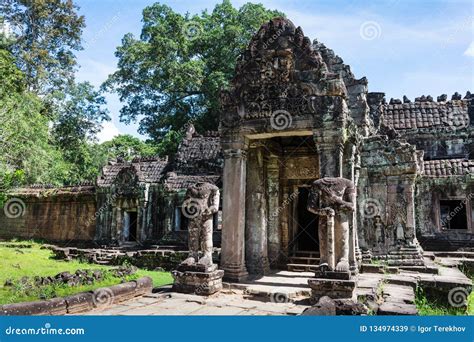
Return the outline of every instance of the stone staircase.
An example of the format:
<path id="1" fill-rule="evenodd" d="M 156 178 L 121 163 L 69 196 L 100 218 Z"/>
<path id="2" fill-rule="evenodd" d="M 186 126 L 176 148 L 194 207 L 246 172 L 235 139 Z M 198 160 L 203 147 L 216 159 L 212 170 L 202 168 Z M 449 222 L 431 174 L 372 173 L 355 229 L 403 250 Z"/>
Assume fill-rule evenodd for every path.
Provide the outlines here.
<path id="1" fill-rule="evenodd" d="M 422 253 L 418 246 L 404 246 L 395 251 L 391 251 L 388 255 L 377 256 L 373 256 L 371 260 L 377 260 L 381 261 L 385 263 L 389 266 L 424 266 L 424 261 Z"/>
<path id="2" fill-rule="evenodd" d="M 289 262 L 287 265 L 287 270 L 294 272 L 314 272 L 319 264 L 319 252 L 309 251 L 299 251 L 294 253 L 294 255 L 289 257 Z"/>

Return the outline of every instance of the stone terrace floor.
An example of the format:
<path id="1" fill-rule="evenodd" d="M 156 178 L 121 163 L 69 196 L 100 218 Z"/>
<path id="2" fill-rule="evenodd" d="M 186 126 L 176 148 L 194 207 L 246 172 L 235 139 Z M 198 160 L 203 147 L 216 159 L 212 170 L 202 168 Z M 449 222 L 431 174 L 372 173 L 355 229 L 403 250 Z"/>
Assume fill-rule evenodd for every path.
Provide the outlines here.
<path id="1" fill-rule="evenodd" d="M 87 313 L 87 315 L 197 315 L 297 315 L 303 312 L 309 305 L 297 305 L 291 302 L 281 303 L 266 302 L 250 299 L 246 299 L 242 291 L 224 290 L 218 294 L 208 297 L 186 294 L 172 292 L 168 293 L 157 293 L 151 294 L 125 302 L 113 306 L 103 310 L 95 310 Z"/>
<path id="2" fill-rule="evenodd" d="M 313 272 L 301 272 L 277 271 L 268 275 L 242 283 L 224 283 L 224 288 L 220 293 L 207 297 L 190 294 L 182 294 L 171 291 L 171 286 L 162 287 L 156 292 L 99 310 L 94 310 L 85 314 L 92 315 L 299 315 L 307 308 L 311 306 L 309 299 L 310 291 L 307 281 L 313 276 Z M 379 305 L 378 314 L 387 315 L 415 315 L 417 311 L 414 303 L 415 297 L 415 290 L 417 283 L 422 283 L 431 287 L 437 287 L 449 289 L 459 286 L 471 287 L 471 281 L 455 267 L 439 267 L 438 274 L 434 274 L 404 271 L 395 274 L 383 273 L 363 273 L 358 275 L 358 285 L 355 291 L 354 299 L 367 298 L 378 298 Z"/>

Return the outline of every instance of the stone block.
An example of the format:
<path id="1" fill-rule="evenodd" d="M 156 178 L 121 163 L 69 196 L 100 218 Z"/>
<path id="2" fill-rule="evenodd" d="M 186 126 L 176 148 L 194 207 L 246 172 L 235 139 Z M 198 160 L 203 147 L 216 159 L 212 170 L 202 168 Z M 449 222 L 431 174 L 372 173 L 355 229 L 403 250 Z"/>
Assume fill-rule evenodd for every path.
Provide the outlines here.
<path id="1" fill-rule="evenodd" d="M 323 272 L 318 270 L 318 271 L 315 272 L 315 276 L 316 278 L 327 279 L 334 279 L 349 280 L 351 277 L 351 273 L 349 272 L 328 271 Z"/>
<path id="2" fill-rule="evenodd" d="M 94 303 L 93 296 L 92 292 L 83 292 L 75 295 L 68 296 L 63 299 L 66 301 L 67 307 L 67 313 L 72 314 L 84 312 L 92 310 L 94 307 Z"/>
<path id="3" fill-rule="evenodd" d="M 309 308 L 305 309 L 301 315 L 310 316 L 323 316 L 346 315 L 367 315 L 368 311 L 367 307 L 361 303 L 359 303 L 350 299 L 332 299 L 327 296 L 323 296 L 316 304 Z"/>
<path id="4" fill-rule="evenodd" d="M 222 279 L 224 274 L 224 270 L 217 270 L 217 269 L 211 272 L 194 272 L 188 271 L 182 272 L 177 270 L 172 272 L 172 275 L 174 279 L 173 290 L 174 291 L 182 293 L 194 293 L 198 295 L 210 295 L 216 293 L 222 289 Z"/>
<path id="5" fill-rule="evenodd" d="M 23 316 L 30 315 L 63 315 L 67 313 L 66 302 L 63 298 L 55 298 L 49 300 L 19 303 L 3 305 L 1 309 L 1 314 L 7 316 L 15 316 L 19 315 Z"/>
<path id="6" fill-rule="evenodd" d="M 151 278 L 149 277 L 144 277 L 140 278 L 135 281 L 136 285 L 135 294 L 137 296 L 146 294 L 152 292 L 153 286 L 153 282 Z"/>
<path id="7" fill-rule="evenodd" d="M 326 296 L 333 299 L 348 298 L 352 298 L 356 287 L 356 281 L 352 279 L 351 280 L 337 279 L 332 279 L 317 278 L 313 279 L 309 279 L 308 283 L 311 289 L 311 300 L 313 303 L 317 303 L 321 297 Z"/>

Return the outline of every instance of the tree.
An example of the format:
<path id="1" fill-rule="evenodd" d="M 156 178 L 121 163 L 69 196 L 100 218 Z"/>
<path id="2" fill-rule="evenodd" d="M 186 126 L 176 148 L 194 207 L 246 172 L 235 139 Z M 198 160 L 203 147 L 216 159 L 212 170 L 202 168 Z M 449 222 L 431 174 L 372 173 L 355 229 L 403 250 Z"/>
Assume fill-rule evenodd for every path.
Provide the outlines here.
<path id="1" fill-rule="evenodd" d="M 65 162 L 69 163 L 69 168 L 65 183 L 72 184 L 87 181 L 93 181 L 96 177 L 105 161 L 106 157 L 102 152 L 99 145 L 95 143 L 97 133 L 101 130 L 101 122 L 110 120 L 107 109 L 103 108 L 106 102 L 104 97 L 88 82 L 84 82 L 70 85 L 64 93 L 56 94 L 54 105 L 54 111 L 55 115 L 52 130 L 52 137 L 55 144 L 61 151 Z"/>
<path id="2" fill-rule="evenodd" d="M 110 120 L 107 109 L 103 107 L 106 103 L 105 98 L 88 82 L 73 84 L 67 88 L 65 92 L 56 94 L 54 103 L 55 113 L 53 128 L 53 136 L 59 147 L 63 149 L 73 149 L 88 141 L 94 141 L 98 132 L 101 130 L 101 122 Z"/>
<path id="3" fill-rule="evenodd" d="M 66 176 L 67 168 L 59 152 L 49 141 L 49 134 L 48 119 L 41 113 L 43 106 L 41 99 L 36 95 L 26 90 L 25 76 L 15 65 L 15 60 L 11 53 L 4 49 L 0 49 L 0 97 L 0 151 L 0 187 L 5 188 L 26 183 L 58 183 Z"/>
<path id="4" fill-rule="evenodd" d="M 144 142 L 137 138 L 130 135 L 123 134 L 115 137 L 111 140 L 103 143 L 101 146 L 107 153 L 107 159 L 122 158 L 129 161 L 134 157 L 144 157 L 157 155 L 158 151 L 156 146 L 149 142 Z"/>
<path id="5" fill-rule="evenodd" d="M 246 46 L 253 35 L 263 23 L 282 13 L 265 9 L 262 5 L 248 3 L 236 10 L 228 0 L 224 1 L 216 6 L 211 14 L 205 11 L 200 15 L 178 14 L 169 7 L 158 3 L 144 9 L 143 14 L 143 27 L 140 39 L 136 39 L 132 34 L 126 34 L 116 52 L 118 59 L 118 70 L 104 83 L 104 89 L 114 89 L 125 104 L 121 111 L 121 120 L 128 123 L 141 118 L 139 130 L 159 143 L 164 137 L 171 138 L 192 119 L 198 130 L 216 130 L 218 125 L 220 90 L 226 87 L 233 74 L 237 57 Z"/>
<path id="6" fill-rule="evenodd" d="M 82 30 L 85 26 L 84 17 L 77 14 L 78 7 L 70 0 L 1 0 L 0 5 L 0 13 L 2 13 L 2 20 L 8 23 L 12 28 L 14 39 L 9 47 L 16 58 L 16 64 L 25 75 L 27 89 L 41 95 L 49 94 L 58 89 L 62 89 L 73 80 L 76 63 L 75 51 L 81 50 L 81 38 Z"/>

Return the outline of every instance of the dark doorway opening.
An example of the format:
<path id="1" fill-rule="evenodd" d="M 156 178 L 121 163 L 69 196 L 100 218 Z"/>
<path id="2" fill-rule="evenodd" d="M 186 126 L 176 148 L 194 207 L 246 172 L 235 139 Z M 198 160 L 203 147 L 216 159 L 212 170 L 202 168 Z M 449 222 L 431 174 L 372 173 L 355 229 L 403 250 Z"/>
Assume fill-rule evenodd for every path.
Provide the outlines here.
<path id="1" fill-rule="evenodd" d="M 440 215 L 441 225 L 442 229 L 455 230 L 467 230 L 467 222 L 466 203 L 461 200 L 440 200 Z"/>
<path id="2" fill-rule="evenodd" d="M 297 251 L 310 251 L 319 252 L 318 222 L 318 216 L 312 213 L 307 210 L 307 206 L 309 191 L 309 187 L 299 187 L 298 192 L 297 224 L 296 243 Z"/>
<path id="3" fill-rule="evenodd" d="M 137 228 L 138 224 L 137 219 L 138 221 L 137 212 L 129 212 L 130 221 L 129 232 L 128 240 L 131 241 L 137 241 Z"/>

